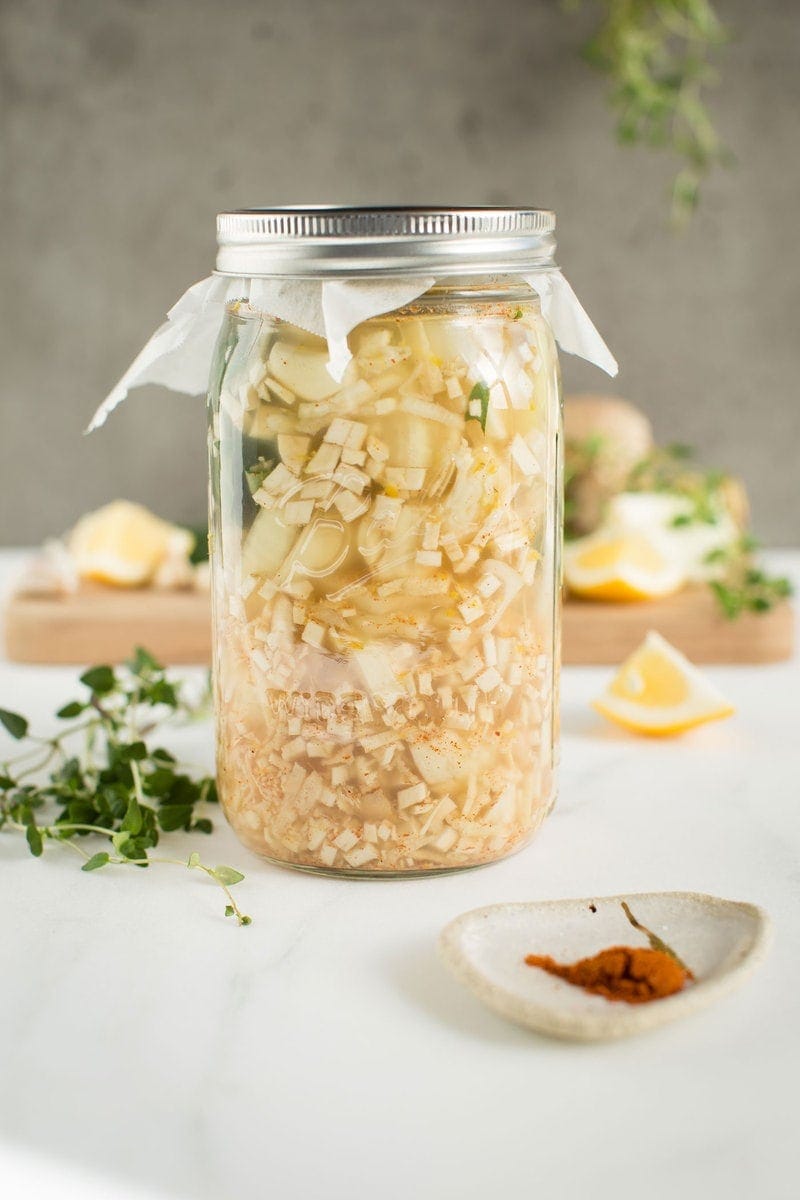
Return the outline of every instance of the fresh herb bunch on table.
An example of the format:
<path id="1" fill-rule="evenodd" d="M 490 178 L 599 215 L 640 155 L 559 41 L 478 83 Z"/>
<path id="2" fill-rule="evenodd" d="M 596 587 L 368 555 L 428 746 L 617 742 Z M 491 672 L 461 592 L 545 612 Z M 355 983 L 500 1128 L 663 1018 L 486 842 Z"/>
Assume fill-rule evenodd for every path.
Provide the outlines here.
<path id="1" fill-rule="evenodd" d="M 564 487 L 565 536 L 570 546 L 591 545 L 591 537 L 644 536 L 663 545 L 663 554 L 671 561 L 689 554 L 692 581 L 704 581 L 713 593 L 720 612 L 731 621 L 745 613 L 768 613 L 792 594 L 791 582 L 784 576 L 772 576 L 757 563 L 758 541 L 748 532 L 750 516 L 748 498 L 742 482 L 724 471 L 705 468 L 696 461 L 691 447 L 678 443 L 662 446 L 653 445 L 645 416 L 627 402 L 613 397 L 568 396 L 565 407 L 565 454 Z M 630 509 L 637 496 L 647 505 L 650 499 L 673 501 L 672 505 Z M 633 452 L 648 446 L 646 453 L 633 457 Z"/>
<path id="2" fill-rule="evenodd" d="M 693 462 L 694 454 L 692 447 L 677 443 L 656 450 L 633 469 L 627 484 L 628 490 L 662 492 L 677 496 L 687 501 L 688 509 L 671 520 L 674 528 L 701 525 L 715 526 L 724 510 L 730 513 L 742 531 L 740 536 L 727 546 L 714 548 L 705 555 L 704 562 L 715 574 L 708 582 L 723 615 L 731 621 L 746 612 L 765 613 L 794 593 L 788 577 L 771 575 L 759 566 L 755 559 L 761 543 L 745 530 L 750 516 L 746 493 L 737 480 L 721 471 L 699 467 Z"/>
<path id="3" fill-rule="evenodd" d="M 199 708 L 186 702 L 179 683 L 168 678 L 164 668 L 146 651 L 138 647 L 132 659 L 117 671 L 106 665 L 92 667 L 79 677 L 85 693 L 62 707 L 55 716 L 64 724 L 54 736 L 44 737 L 31 733 L 25 716 L 0 708 L 0 722 L 14 739 L 28 744 L 25 751 L 0 766 L 0 831 L 24 835 L 32 855 L 40 858 L 48 841 L 68 846 L 84 859 L 83 871 L 92 871 L 113 865 L 146 868 L 153 864 L 169 864 L 203 872 L 223 890 L 227 902 L 225 912 L 243 926 L 250 923 L 229 890 L 245 877 L 231 866 L 208 866 L 196 851 L 186 859 L 153 853 L 174 832 L 209 834 L 214 828 L 208 810 L 218 801 L 215 780 L 187 773 L 168 750 L 153 744 L 152 737 L 169 719 L 196 717 Z M 93 850 L 98 837 L 108 848 Z"/>

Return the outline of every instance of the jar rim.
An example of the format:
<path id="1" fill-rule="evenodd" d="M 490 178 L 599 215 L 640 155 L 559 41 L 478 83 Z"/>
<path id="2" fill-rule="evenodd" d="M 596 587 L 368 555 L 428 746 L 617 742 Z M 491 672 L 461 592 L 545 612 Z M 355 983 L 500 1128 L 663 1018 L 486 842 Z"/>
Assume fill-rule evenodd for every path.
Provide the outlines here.
<path id="1" fill-rule="evenodd" d="M 551 210 L 525 207 L 355 206 L 288 206 L 233 210 L 217 214 L 217 273 L 239 276 L 337 277 L 430 274 L 444 276 L 478 272 L 518 272 L 553 265 L 555 216 Z"/>

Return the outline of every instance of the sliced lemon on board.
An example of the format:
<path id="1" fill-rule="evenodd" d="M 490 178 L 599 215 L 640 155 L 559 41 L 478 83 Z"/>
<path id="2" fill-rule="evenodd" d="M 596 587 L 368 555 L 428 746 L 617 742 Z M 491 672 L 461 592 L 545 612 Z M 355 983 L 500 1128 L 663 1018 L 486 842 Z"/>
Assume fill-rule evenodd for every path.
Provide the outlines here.
<path id="1" fill-rule="evenodd" d="M 574 594 L 586 598 L 607 601 L 643 601 L 671 595 L 686 583 L 686 568 L 680 563 L 670 559 L 647 536 L 636 534 L 614 535 L 603 534 L 584 538 L 566 548 L 564 568 L 567 585 Z"/>
<path id="2" fill-rule="evenodd" d="M 122 587 L 136 587 L 150 581 L 162 563 L 169 559 L 189 556 L 195 541 L 192 534 L 157 517 L 143 506 L 119 499 L 81 518 L 69 535 L 68 548 L 81 578 Z"/>
<path id="3" fill-rule="evenodd" d="M 729 702 L 686 657 L 655 632 L 650 632 L 640 646 L 622 665 L 602 696 L 592 703 L 596 710 L 609 719 L 633 731 L 652 736 L 669 736 L 679 734 L 707 722 L 731 716 L 735 710 Z"/>

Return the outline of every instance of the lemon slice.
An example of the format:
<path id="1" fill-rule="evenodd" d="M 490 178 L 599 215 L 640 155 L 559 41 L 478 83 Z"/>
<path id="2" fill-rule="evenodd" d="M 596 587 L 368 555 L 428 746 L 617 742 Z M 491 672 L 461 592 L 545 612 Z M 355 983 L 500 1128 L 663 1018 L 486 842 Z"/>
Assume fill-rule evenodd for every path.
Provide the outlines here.
<path id="1" fill-rule="evenodd" d="M 603 695 L 592 703 L 596 710 L 614 722 L 639 733 L 654 736 L 669 736 L 681 733 L 707 722 L 730 716 L 736 711 L 725 698 L 688 659 L 657 633 L 650 632 L 643 643 L 622 665 Z"/>
<path id="2" fill-rule="evenodd" d="M 582 539 L 568 547 L 565 553 L 565 579 L 572 593 L 586 598 L 609 601 L 638 601 L 654 599 L 673 594 L 686 583 L 686 572 L 683 564 L 671 560 L 646 536 L 638 534 L 613 535 L 603 534 Z"/>
<path id="3" fill-rule="evenodd" d="M 68 548 L 81 578 L 121 587 L 140 586 L 150 581 L 158 569 L 167 559 L 186 558 L 190 554 L 194 540 L 191 533 L 162 520 L 142 506 L 120 499 L 84 516 L 77 523 L 69 537 Z"/>

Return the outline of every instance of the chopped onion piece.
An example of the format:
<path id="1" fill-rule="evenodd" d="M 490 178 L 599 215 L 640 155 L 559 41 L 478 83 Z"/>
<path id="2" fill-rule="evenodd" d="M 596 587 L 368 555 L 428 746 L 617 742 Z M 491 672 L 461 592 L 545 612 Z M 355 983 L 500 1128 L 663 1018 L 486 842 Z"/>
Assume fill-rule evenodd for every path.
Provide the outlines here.
<path id="1" fill-rule="evenodd" d="M 253 498 L 257 498 L 260 493 L 276 496 L 296 487 L 296 478 L 283 462 L 279 462 L 264 480 Z"/>
<path id="2" fill-rule="evenodd" d="M 538 461 L 531 452 L 527 444 L 518 433 L 514 438 L 511 444 L 510 451 L 511 456 L 523 474 L 529 477 L 541 473 Z"/>
<path id="3" fill-rule="evenodd" d="M 445 595 L 449 589 L 449 582 L 446 576 L 438 575 L 428 578 L 408 578 L 405 582 L 405 589 L 411 596 L 426 596 Z"/>
<path id="4" fill-rule="evenodd" d="M 440 527 L 440 522 L 426 522 L 423 529 L 422 548 L 425 550 L 435 550 L 438 548 Z"/>
<path id="5" fill-rule="evenodd" d="M 298 500 L 296 501 L 287 501 L 284 506 L 282 516 L 286 525 L 307 525 L 311 519 L 314 508 L 314 500 Z"/>
<path id="6" fill-rule="evenodd" d="M 473 594 L 458 605 L 458 609 L 467 624 L 471 624 L 484 615 L 485 611 L 480 599 Z"/>
<path id="7" fill-rule="evenodd" d="M 386 478 L 388 482 L 399 489 L 411 492 L 420 490 L 424 485 L 426 474 L 426 468 L 400 467 L 387 467 L 385 471 Z"/>
<path id="8" fill-rule="evenodd" d="M 461 653 L 469 641 L 471 636 L 469 628 L 465 626 L 453 625 L 448 632 L 448 642 L 457 652 Z"/>
<path id="9" fill-rule="evenodd" d="M 441 539 L 441 544 L 444 550 L 451 562 L 455 563 L 463 559 L 464 554 L 456 539 L 451 534 L 446 537 Z"/>
<path id="10" fill-rule="evenodd" d="M 384 462 L 389 456 L 389 447 L 380 439 L 373 435 L 367 437 L 366 445 L 367 453 L 374 459 L 380 462 Z"/>
<path id="11" fill-rule="evenodd" d="M 397 791 L 397 800 L 398 806 L 401 810 L 425 800 L 428 794 L 428 787 L 423 781 Z"/>
<path id="12" fill-rule="evenodd" d="M 354 465 L 340 464 L 334 472 L 333 480 L 354 494 L 361 495 L 370 482 L 369 476 Z"/>
<path id="13" fill-rule="evenodd" d="M 307 474 L 328 474 L 333 472 L 338 465 L 342 448 L 325 440 L 319 447 L 307 464 L 305 469 Z"/>
<path id="14" fill-rule="evenodd" d="M 375 521 L 384 524 L 393 524 L 396 520 L 404 501 L 398 497 L 391 497 L 385 494 L 379 494 L 372 503 L 372 516 Z"/>
<path id="15" fill-rule="evenodd" d="M 279 433 L 277 439 L 278 450 L 282 460 L 293 470 L 299 471 L 307 455 L 311 439 L 305 435 L 292 435 L 285 433 Z"/>
<path id="16" fill-rule="evenodd" d="M 490 572 L 486 572 L 480 578 L 476 586 L 477 590 L 484 599 L 490 598 L 502 585 L 500 581 L 496 576 Z"/>
<path id="17" fill-rule="evenodd" d="M 364 866 L 369 862 L 377 858 L 378 853 L 374 846 L 367 844 L 346 854 L 345 857 L 348 863 L 352 868 L 357 869 Z"/>
<path id="18" fill-rule="evenodd" d="M 358 838 L 354 832 L 348 828 L 344 828 L 341 832 L 333 841 L 333 845 L 344 852 L 348 852 L 358 844 Z"/>
<path id="19" fill-rule="evenodd" d="M 457 840 L 457 831 L 448 826 L 434 842 L 435 847 L 443 853 L 451 849 Z"/>
<path id="20" fill-rule="evenodd" d="M 296 401 L 296 395 L 276 380 L 266 375 L 258 391 L 262 393 L 267 390 L 284 403 L 288 405 L 294 405 Z"/>
<path id="21" fill-rule="evenodd" d="M 405 691 L 393 671 L 390 660 L 381 646 L 374 644 L 361 649 L 354 649 L 353 657 L 360 670 L 368 689 L 375 698 L 384 705 L 391 705 L 405 695 Z"/>
<path id="22" fill-rule="evenodd" d="M 459 430 L 463 430 L 463 417 L 454 413 L 438 404 L 423 399 L 417 396 L 410 395 L 403 398 L 401 402 L 401 408 L 405 411 L 422 418 L 440 423 Z"/>
<path id="23" fill-rule="evenodd" d="M 529 542 L 529 535 L 523 530 L 500 533 L 496 535 L 493 540 L 494 546 L 500 553 L 508 555 L 514 551 L 523 548 L 527 546 Z"/>
<path id="24" fill-rule="evenodd" d="M 351 522 L 366 513 L 369 501 L 355 496 L 352 491 L 342 490 L 335 494 L 333 502 L 336 507 L 346 522 Z"/>
<path id="25" fill-rule="evenodd" d="M 326 630 L 324 626 L 313 620 L 309 620 L 304 629 L 302 636 L 302 641 L 317 648 L 322 647 Z"/>
<path id="26" fill-rule="evenodd" d="M 495 667 L 489 667 L 484 671 L 478 675 L 475 681 L 480 690 L 485 693 L 491 692 L 503 682 L 502 677 Z"/>

